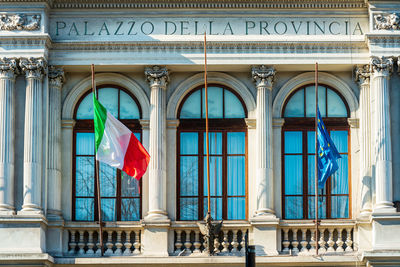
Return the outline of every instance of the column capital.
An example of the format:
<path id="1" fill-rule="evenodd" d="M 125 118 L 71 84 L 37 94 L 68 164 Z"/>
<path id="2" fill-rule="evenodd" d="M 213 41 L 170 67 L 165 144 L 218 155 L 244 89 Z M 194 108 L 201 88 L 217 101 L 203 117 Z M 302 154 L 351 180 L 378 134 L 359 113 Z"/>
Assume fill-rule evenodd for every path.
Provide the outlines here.
<path id="1" fill-rule="evenodd" d="M 375 74 L 379 74 L 385 76 L 390 76 L 393 70 L 393 58 L 383 56 L 381 57 L 372 56 L 371 59 L 371 68 L 372 70 Z"/>
<path id="2" fill-rule="evenodd" d="M 151 88 L 154 87 L 161 87 L 162 89 L 166 89 L 166 87 L 169 81 L 169 72 L 167 68 L 158 66 L 154 66 L 145 69 L 145 73 L 147 81 L 148 81 Z"/>
<path id="3" fill-rule="evenodd" d="M 62 84 L 64 83 L 65 79 L 64 71 L 63 68 L 54 66 L 49 66 L 48 72 L 49 82 L 50 82 L 50 86 L 53 87 L 60 89 L 62 88 Z"/>
<path id="4" fill-rule="evenodd" d="M 36 58 L 30 57 L 32 58 L 21 58 L 19 64 L 22 70 L 26 74 L 26 78 L 41 79 L 46 72 L 47 64 L 46 60 L 42 57 Z"/>
<path id="5" fill-rule="evenodd" d="M 19 73 L 18 72 L 17 65 L 17 59 L 15 58 L 10 58 L 2 57 L 4 58 L 0 58 L 0 78 L 5 79 L 15 79 L 15 74 Z"/>
<path id="6" fill-rule="evenodd" d="M 359 86 L 364 85 L 369 85 L 370 81 L 371 71 L 371 65 L 367 64 L 366 65 L 358 66 L 356 67 L 355 72 L 355 82 L 358 82 Z"/>
<path id="7" fill-rule="evenodd" d="M 265 87 L 271 90 L 272 90 L 272 88 L 276 72 L 274 68 L 271 66 L 260 65 L 262 66 L 253 66 L 252 69 L 252 76 L 257 88 L 265 88 Z"/>

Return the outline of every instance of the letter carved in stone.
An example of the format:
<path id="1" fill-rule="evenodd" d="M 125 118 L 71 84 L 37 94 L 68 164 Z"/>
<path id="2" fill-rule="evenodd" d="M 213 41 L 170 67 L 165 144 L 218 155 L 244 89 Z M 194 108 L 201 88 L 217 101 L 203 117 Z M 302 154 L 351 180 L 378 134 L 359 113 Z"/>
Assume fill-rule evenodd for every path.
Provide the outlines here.
<path id="1" fill-rule="evenodd" d="M 16 30 L 20 30 L 31 31 L 40 29 L 40 23 L 41 17 L 39 14 L 31 15 L 27 15 L 21 14 L 9 15 L 5 14 L 0 16 L 0 30 L 11 31 Z"/>
<path id="2" fill-rule="evenodd" d="M 15 74 L 18 72 L 17 65 L 17 59 L 15 58 L 8 58 L 4 57 L 0 59 L 0 78 L 13 79 L 15 78 Z"/>
<path id="3" fill-rule="evenodd" d="M 252 70 L 252 75 L 257 87 L 266 87 L 270 89 L 272 89 L 272 87 L 276 71 L 273 67 L 269 67 L 262 65 L 261 66 L 253 67 Z"/>
<path id="4" fill-rule="evenodd" d="M 385 16 L 381 14 L 377 15 L 374 16 L 375 26 L 376 29 L 379 30 L 400 30 L 400 16 L 395 13 L 391 13 L 393 14 L 385 15 Z"/>
<path id="5" fill-rule="evenodd" d="M 151 68 L 146 68 L 145 70 L 145 74 L 150 85 L 150 87 L 159 87 L 166 88 L 166 86 L 169 81 L 169 73 L 166 67 L 154 66 Z"/>
<path id="6" fill-rule="evenodd" d="M 30 57 L 32 58 L 21 58 L 20 61 L 20 66 L 22 70 L 26 73 L 26 78 L 32 78 L 41 79 L 43 74 L 44 74 L 47 66 L 47 64 L 44 58 L 42 57 L 36 58 Z"/>
<path id="7" fill-rule="evenodd" d="M 392 58 L 381 56 L 383 57 L 371 57 L 371 64 L 372 70 L 376 72 L 381 73 L 384 75 L 390 75 L 393 70 L 393 60 Z"/>

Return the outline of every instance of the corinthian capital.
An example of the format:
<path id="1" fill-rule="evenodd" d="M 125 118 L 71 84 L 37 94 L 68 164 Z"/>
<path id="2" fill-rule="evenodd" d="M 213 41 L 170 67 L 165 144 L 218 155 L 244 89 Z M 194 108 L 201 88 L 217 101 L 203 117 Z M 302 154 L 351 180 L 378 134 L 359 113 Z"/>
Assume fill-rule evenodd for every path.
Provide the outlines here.
<path id="1" fill-rule="evenodd" d="M 153 67 L 145 69 L 145 73 L 148 83 L 149 81 L 150 87 L 160 87 L 166 90 L 166 86 L 169 81 L 169 73 L 166 67 L 154 66 Z"/>
<path id="2" fill-rule="evenodd" d="M 0 59 L 0 78 L 7 79 L 15 79 L 15 74 L 18 73 L 17 64 L 17 59 L 15 58 L 8 58 L 4 57 Z"/>
<path id="3" fill-rule="evenodd" d="M 372 58 L 371 56 L 371 65 L 372 69 L 375 73 L 379 73 L 386 76 L 389 76 L 393 70 L 393 60 L 392 58 L 381 56 L 383 57 L 377 57 L 373 56 Z"/>
<path id="4" fill-rule="evenodd" d="M 370 80 L 371 70 L 371 66 L 367 64 L 368 65 L 358 66 L 356 67 L 355 72 L 355 81 L 358 82 L 360 86 L 364 84 L 369 84 Z"/>
<path id="5" fill-rule="evenodd" d="M 59 89 L 61 89 L 62 85 L 65 80 L 65 78 L 63 68 L 59 67 L 51 66 L 49 66 L 48 74 L 50 85 L 51 87 L 55 87 Z"/>
<path id="6" fill-rule="evenodd" d="M 19 64 L 22 70 L 26 74 L 26 78 L 41 79 L 43 75 L 46 71 L 47 64 L 44 58 L 42 57 L 36 58 L 30 57 L 32 58 L 21 58 Z"/>
<path id="7" fill-rule="evenodd" d="M 257 88 L 265 87 L 271 90 L 273 85 L 275 74 L 276 72 L 274 68 L 262 65 L 260 66 L 256 66 L 252 67 L 252 76 Z"/>

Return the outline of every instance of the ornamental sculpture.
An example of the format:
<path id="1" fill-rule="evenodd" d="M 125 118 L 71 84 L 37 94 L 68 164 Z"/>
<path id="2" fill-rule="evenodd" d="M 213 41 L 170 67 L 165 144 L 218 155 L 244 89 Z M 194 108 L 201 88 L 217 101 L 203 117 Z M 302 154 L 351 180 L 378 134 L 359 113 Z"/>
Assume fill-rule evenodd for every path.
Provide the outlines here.
<path id="1" fill-rule="evenodd" d="M 0 30 L 10 31 L 17 30 L 21 30 L 30 31 L 37 30 L 40 28 L 40 24 L 41 16 L 37 14 L 35 15 L 28 15 L 20 14 L 10 15 L 4 14 L 0 16 Z"/>
<path id="2" fill-rule="evenodd" d="M 21 58 L 20 61 L 19 65 L 23 72 L 25 72 L 27 78 L 41 79 L 43 74 L 46 73 L 47 65 L 47 63 L 43 57 L 36 58 L 30 57 L 32 58 Z"/>
<path id="3" fill-rule="evenodd" d="M 257 87 L 267 87 L 271 89 L 272 89 L 272 85 L 274 80 L 275 74 L 276 73 L 275 69 L 271 67 L 267 67 L 263 65 L 260 65 L 262 66 L 252 68 L 252 75 Z"/>
<path id="4" fill-rule="evenodd" d="M 214 255 L 218 250 L 218 243 L 214 241 L 218 241 L 220 231 L 221 232 L 223 221 L 219 222 L 213 222 L 213 220 L 209 211 L 204 219 L 204 223 L 197 222 L 197 224 L 201 233 L 204 237 L 204 253 L 210 256 L 210 255 Z M 217 246 L 213 245 L 216 244 Z"/>
<path id="5" fill-rule="evenodd" d="M 355 81 L 359 83 L 360 85 L 365 83 L 369 83 L 371 72 L 371 66 L 369 65 L 362 65 L 364 66 L 357 67 L 355 70 Z"/>
<path id="6" fill-rule="evenodd" d="M 53 66 L 49 66 L 48 73 L 50 84 L 52 86 L 60 89 L 62 85 L 62 84 L 65 80 L 65 77 L 63 69 L 59 67 Z"/>
<path id="7" fill-rule="evenodd" d="M 375 28 L 378 30 L 400 30 L 400 17 L 395 13 L 394 13 L 384 16 L 380 14 L 381 15 L 375 15 L 374 18 L 375 24 Z"/>
<path id="8" fill-rule="evenodd" d="M 385 75 L 389 75 L 393 70 L 393 60 L 392 58 L 381 56 L 383 57 L 371 57 L 371 66 L 373 71 L 384 74 Z"/>
<path id="9" fill-rule="evenodd" d="M 17 59 L 15 58 L 10 58 L 2 57 L 4 58 L 0 58 L 0 77 L 12 79 L 14 78 L 16 73 L 18 73 L 17 64 Z"/>
<path id="10" fill-rule="evenodd" d="M 145 74 L 147 78 L 147 80 L 150 84 L 150 87 L 154 87 L 156 86 L 163 87 L 165 88 L 169 80 L 169 74 L 168 70 L 164 67 L 157 66 L 153 66 L 153 67 L 145 69 Z"/>

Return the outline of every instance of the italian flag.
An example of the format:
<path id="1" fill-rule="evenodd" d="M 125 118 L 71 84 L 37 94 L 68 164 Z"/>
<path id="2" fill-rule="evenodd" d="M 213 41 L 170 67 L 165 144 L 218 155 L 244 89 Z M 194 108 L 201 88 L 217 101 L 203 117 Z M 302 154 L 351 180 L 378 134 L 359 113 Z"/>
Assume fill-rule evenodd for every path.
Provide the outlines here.
<path id="1" fill-rule="evenodd" d="M 107 111 L 105 107 L 101 105 L 99 101 L 93 95 L 94 109 L 94 123 L 95 135 L 96 157 L 97 160 L 119 169 L 123 171 L 127 174 L 139 180 L 145 173 L 150 160 L 149 154 L 131 131 Z"/>

